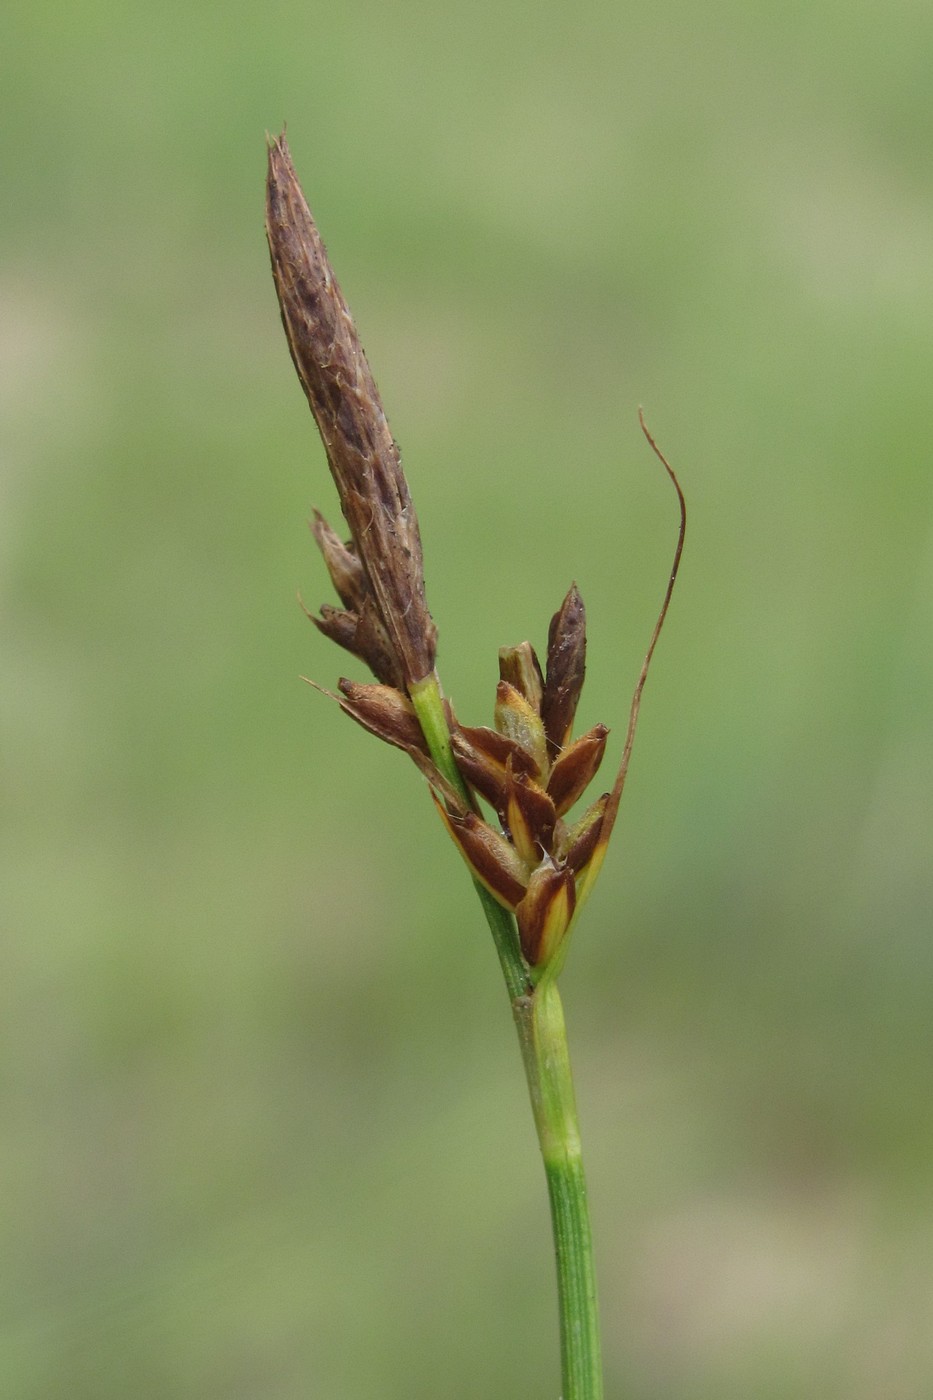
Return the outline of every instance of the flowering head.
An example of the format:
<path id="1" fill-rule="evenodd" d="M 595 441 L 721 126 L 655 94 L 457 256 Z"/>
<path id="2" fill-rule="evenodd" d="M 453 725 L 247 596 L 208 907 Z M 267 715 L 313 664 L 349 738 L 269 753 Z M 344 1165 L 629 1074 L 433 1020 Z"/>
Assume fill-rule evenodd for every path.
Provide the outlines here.
<path id="1" fill-rule="evenodd" d="M 355 327 L 298 182 L 284 136 L 270 142 L 265 222 L 279 307 L 294 364 L 320 433 L 351 536 L 345 543 L 317 511 L 311 525 L 341 605 L 325 605 L 312 619 L 322 632 L 370 666 L 376 685 L 340 679 L 337 700 L 342 709 L 372 734 L 406 751 L 429 781 L 442 819 L 477 881 L 515 918 L 524 975 L 531 985 L 560 971 L 571 926 L 599 871 L 617 812 L 628 766 L 643 686 L 676 579 L 685 531 L 685 504 L 677 479 L 642 422 L 642 428 L 677 490 L 682 517 L 671 577 L 632 701 L 622 760 L 612 789 L 599 795 L 576 819 L 569 815 L 601 766 L 609 730 L 600 724 L 574 739 L 573 727 L 585 673 L 585 609 L 574 584 L 550 622 L 545 669 L 529 642 L 501 650 L 493 727 L 463 727 L 441 699 L 434 670 L 437 634 L 426 603 L 419 529 L 400 458 Z M 437 699 L 437 711 L 429 722 L 420 703 L 428 689 Z"/>

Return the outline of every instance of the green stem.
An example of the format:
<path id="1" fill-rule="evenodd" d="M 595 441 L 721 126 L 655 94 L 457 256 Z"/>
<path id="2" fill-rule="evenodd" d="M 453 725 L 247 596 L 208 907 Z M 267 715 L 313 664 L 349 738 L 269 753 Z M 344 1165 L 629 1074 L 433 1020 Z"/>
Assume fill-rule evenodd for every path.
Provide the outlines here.
<path id="1" fill-rule="evenodd" d="M 602 1400 L 603 1391 L 598 1312 L 591 1231 L 570 1060 L 561 999 L 554 979 L 547 975 L 533 988 L 521 955 L 513 917 L 478 882 L 474 882 L 493 936 L 508 991 L 519 1039 L 548 1186 L 557 1269 L 563 1400 Z M 437 675 L 433 673 L 411 688 L 410 695 L 435 764 L 468 802 L 469 796 L 452 754 L 446 716 Z"/>
<path id="2" fill-rule="evenodd" d="M 561 999 L 555 981 L 546 977 L 522 1004 L 513 1004 L 549 1191 L 557 1269 L 563 1400 L 602 1400 L 603 1390 L 598 1308 L 589 1212 L 569 1052 Z"/>

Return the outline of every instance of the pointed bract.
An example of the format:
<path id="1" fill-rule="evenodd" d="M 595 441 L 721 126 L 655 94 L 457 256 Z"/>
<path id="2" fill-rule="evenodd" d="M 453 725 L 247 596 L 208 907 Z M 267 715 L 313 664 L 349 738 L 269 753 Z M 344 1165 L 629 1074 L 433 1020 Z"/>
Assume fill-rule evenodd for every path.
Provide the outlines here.
<path id="1" fill-rule="evenodd" d="M 356 648 L 356 631 L 359 619 L 355 613 L 342 609 L 338 609 L 329 604 L 323 604 L 319 616 L 308 612 L 306 614 L 321 632 L 342 647 L 358 656 Z"/>
<path id="2" fill-rule="evenodd" d="M 545 862 L 532 874 L 526 895 L 516 909 L 516 914 L 522 951 L 527 963 L 532 967 L 546 965 L 552 958 L 569 927 L 576 901 L 574 880 L 571 872 L 559 870 L 549 862 Z"/>
<path id="3" fill-rule="evenodd" d="M 451 730 L 451 743 L 460 771 L 468 783 L 504 817 L 507 798 L 507 768 L 510 763 L 515 771 L 530 775 L 538 773 L 535 762 L 520 745 L 495 730 L 485 727 L 459 726 Z"/>
<path id="4" fill-rule="evenodd" d="M 510 763 L 507 770 L 506 803 L 505 820 L 514 845 L 525 863 L 531 868 L 537 865 L 545 854 L 550 850 L 557 816 L 552 798 L 541 787 L 525 774 L 516 772 Z"/>
<path id="5" fill-rule="evenodd" d="M 319 512 L 315 510 L 310 526 L 315 539 L 324 557 L 332 582 L 345 608 L 359 612 L 364 604 L 367 594 L 367 586 L 363 567 L 352 546 L 344 544 Z"/>
<path id="6" fill-rule="evenodd" d="M 404 689 L 404 682 L 397 656 L 376 613 L 372 598 L 367 596 L 362 615 L 343 609 L 337 609 L 328 604 L 322 605 L 319 617 L 306 611 L 307 615 L 321 632 L 349 652 L 364 661 L 378 680 L 397 689 Z"/>
<path id="7" fill-rule="evenodd" d="M 468 812 L 462 817 L 448 813 L 440 802 L 435 798 L 436 805 L 447 829 L 474 875 L 496 900 L 512 911 L 524 897 L 528 881 L 527 873 L 517 853 L 505 837 L 491 828 L 474 813 Z"/>
<path id="8" fill-rule="evenodd" d="M 600 766 L 605 750 L 609 729 L 604 725 L 598 725 L 562 750 L 554 762 L 547 784 L 547 790 L 555 804 L 558 814 L 562 815 L 572 807 L 588 786 Z"/>
<path id="9" fill-rule="evenodd" d="M 592 804 L 578 821 L 569 826 L 559 820 L 556 828 L 553 853 L 555 860 L 570 869 L 577 875 L 581 873 L 592 856 L 600 836 L 601 825 L 609 799 L 609 794 L 605 793 Z"/>

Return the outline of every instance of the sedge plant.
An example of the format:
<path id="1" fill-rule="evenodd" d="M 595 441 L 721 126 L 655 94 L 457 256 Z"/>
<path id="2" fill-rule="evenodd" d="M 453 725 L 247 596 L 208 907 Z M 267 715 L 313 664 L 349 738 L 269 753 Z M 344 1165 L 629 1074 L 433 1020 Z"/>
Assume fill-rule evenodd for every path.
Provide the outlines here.
<path id="1" fill-rule="evenodd" d="M 586 643 L 584 604 L 574 584 L 551 619 L 544 667 L 529 642 L 501 649 L 492 727 L 462 725 L 444 695 L 435 665 L 437 631 L 427 607 L 419 526 L 399 457 L 365 354 L 302 191 L 283 135 L 270 142 L 265 220 L 275 285 L 291 356 L 322 439 L 350 537 L 346 543 L 316 511 L 311 526 L 340 603 L 309 615 L 319 630 L 370 668 L 373 683 L 339 679 L 336 699 L 342 710 L 373 735 L 407 753 L 424 775 L 441 820 L 468 868 L 494 941 L 518 1036 L 549 1193 L 556 1259 L 563 1400 L 602 1400 L 603 1386 L 593 1246 L 566 1030 L 558 982 L 577 920 L 602 865 L 625 783 L 645 679 L 674 587 L 684 541 L 686 510 L 678 480 L 641 420 L 642 429 L 676 489 L 681 519 L 674 559 L 663 601 L 633 695 L 621 760 L 613 785 L 577 815 L 571 814 L 602 763 L 609 730 L 601 724 L 574 738 L 574 720 L 584 678 Z"/>

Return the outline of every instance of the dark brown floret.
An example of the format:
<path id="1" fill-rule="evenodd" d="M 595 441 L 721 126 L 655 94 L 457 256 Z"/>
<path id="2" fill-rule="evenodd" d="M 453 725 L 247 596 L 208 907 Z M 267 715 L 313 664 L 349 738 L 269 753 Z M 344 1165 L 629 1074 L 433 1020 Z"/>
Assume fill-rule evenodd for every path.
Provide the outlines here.
<path id="1" fill-rule="evenodd" d="M 537 773 L 535 762 L 518 743 L 493 729 L 485 727 L 460 726 L 452 731 L 451 743 L 458 766 L 466 781 L 504 817 L 507 798 L 507 769 L 510 763 L 514 770 L 531 776 Z"/>
<path id="2" fill-rule="evenodd" d="M 548 961 L 566 932 L 575 907 L 575 884 L 571 872 L 558 869 L 545 862 L 533 873 L 525 896 L 516 911 L 522 954 L 531 968 Z"/>
<path id="3" fill-rule="evenodd" d="M 524 860 L 530 865 L 536 865 L 551 848 L 557 815 L 553 800 L 541 787 L 524 773 L 516 772 L 510 763 L 507 772 L 506 805 L 505 819 L 513 842 Z"/>
<path id="4" fill-rule="evenodd" d="M 555 804 L 558 814 L 562 815 L 572 807 L 588 786 L 600 766 L 605 750 L 609 729 L 604 725 L 597 725 L 563 750 L 553 764 L 547 786 L 547 790 Z"/>
<path id="5" fill-rule="evenodd" d="M 585 675 L 585 609 L 576 584 L 572 584 L 560 608 L 552 617 L 549 629 L 546 680 L 541 707 L 541 714 L 552 759 L 565 745 L 570 735 Z"/>

